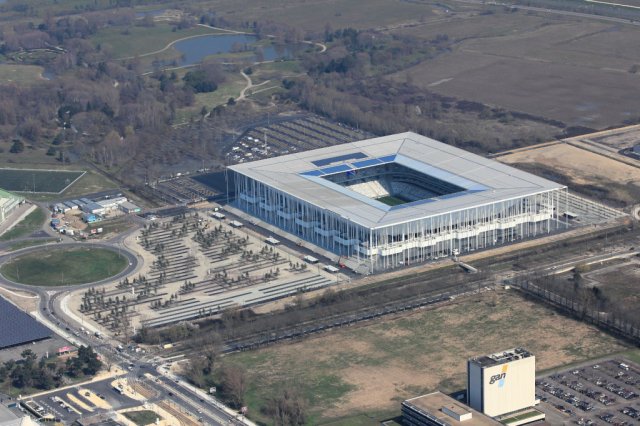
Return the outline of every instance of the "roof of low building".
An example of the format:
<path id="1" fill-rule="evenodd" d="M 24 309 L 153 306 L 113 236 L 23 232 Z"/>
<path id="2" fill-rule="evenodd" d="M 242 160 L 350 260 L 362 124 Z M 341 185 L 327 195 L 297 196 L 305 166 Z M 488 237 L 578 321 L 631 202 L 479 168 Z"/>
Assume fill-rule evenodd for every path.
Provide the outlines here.
<path id="1" fill-rule="evenodd" d="M 452 426 L 460 425 L 471 426 L 495 426 L 501 424 L 485 414 L 481 413 L 443 393 L 438 391 L 406 400 L 403 404 L 421 413 L 430 415 Z M 471 413 L 471 419 L 460 421 L 449 415 L 443 411 L 443 407 L 459 415 Z"/>

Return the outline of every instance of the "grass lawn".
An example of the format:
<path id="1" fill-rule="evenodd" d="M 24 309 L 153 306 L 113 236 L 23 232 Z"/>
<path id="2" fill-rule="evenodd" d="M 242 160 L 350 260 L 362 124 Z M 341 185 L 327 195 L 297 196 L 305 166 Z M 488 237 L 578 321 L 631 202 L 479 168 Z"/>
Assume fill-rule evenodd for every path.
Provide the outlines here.
<path id="1" fill-rule="evenodd" d="M 0 241 L 7 241 L 26 236 L 40 229 L 40 228 L 44 223 L 47 217 L 43 209 L 37 208 L 30 213 L 10 230 L 0 236 Z"/>
<path id="2" fill-rule="evenodd" d="M 251 66 L 253 72 L 251 76 L 254 84 L 258 84 L 266 80 L 271 80 L 271 83 L 280 83 L 283 79 L 298 76 L 302 73 L 300 62 L 296 60 L 288 60 L 286 61 L 269 62 Z"/>
<path id="3" fill-rule="evenodd" d="M 99 44 L 103 47 L 110 47 L 115 58 L 128 57 L 150 53 L 164 48 L 171 42 L 182 38 L 196 35 L 211 34 L 219 33 L 220 32 L 204 27 L 197 26 L 188 29 L 172 31 L 173 26 L 166 23 L 156 23 L 155 27 L 137 27 L 133 26 L 126 29 L 119 27 L 104 28 L 97 32 L 91 39 L 95 46 Z"/>
<path id="4" fill-rule="evenodd" d="M 486 292 L 457 300 L 451 304 L 434 309 L 416 312 L 394 319 L 388 318 L 358 327 L 350 327 L 296 343 L 277 345 L 261 350 L 229 355 L 226 360 L 246 368 L 249 386 L 246 401 L 255 420 L 269 423 L 269 419 L 261 418 L 261 409 L 272 396 L 285 387 L 295 390 L 306 399 L 311 424 L 364 424 L 371 413 L 380 412 L 379 421 L 399 415 L 400 403 L 403 399 L 436 390 L 451 392 L 465 387 L 466 360 L 472 356 L 518 346 L 526 347 L 536 355 L 537 369 L 541 370 L 628 350 L 626 345 L 590 326 L 562 316 L 543 306 L 524 299 L 516 292 Z"/>
<path id="5" fill-rule="evenodd" d="M 131 411 L 122 413 L 125 417 L 133 422 L 139 426 L 144 426 L 154 424 L 157 418 L 160 418 L 162 421 L 162 417 L 152 411 L 148 410 L 143 410 L 139 411 Z"/>
<path id="6" fill-rule="evenodd" d="M 44 80 L 42 78 L 43 67 L 32 65 L 1 64 L 0 64 L 0 83 L 15 83 L 19 85 L 29 85 L 35 82 Z"/>
<path id="7" fill-rule="evenodd" d="M 640 349 L 633 349 L 626 352 L 621 353 L 620 355 L 626 357 L 632 361 L 636 363 L 640 364 Z"/>
<path id="8" fill-rule="evenodd" d="M 188 122 L 190 118 L 199 119 L 203 105 L 209 111 L 219 105 L 226 104 L 229 98 L 237 98 L 240 94 L 241 90 L 246 86 L 246 80 L 238 73 L 226 73 L 226 81 L 220 85 L 216 91 L 208 93 L 199 93 L 195 95 L 195 101 L 194 106 L 180 109 L 176 111 L 176 116 L 175 123 L 181 123 Z"/>
<path id="9" fill-rule="evenodd" d="M 55 250 L 41 250 L 19 256 L 0 266 L 0 273 L 9 280 L 25 284 L 44 286 L 56 286 L 89 283 L 107 278 L 121 271 L 126 267 L 128 262 L 126 258 L 114 251 L 98 248 L 80 247 L 65 249 L 59 248 Z"/>
<path id="10" fill-rule="evenodd" d="M 121 216 L 116 218 L 93 223 L 88 225 L 88 228 L 84 231 L 89 232 L 93 229 L 102 228 L 103 230 L 101 236 L 103 237 L 108 234 L 113 233 L 120 233 L 132 227 L 133 223 L 128 216 Z"/>
<path id="11" fill-rule="evenodd" d="M 23 248 L 36 246 L 51 243 L 57 241 L 52 238 L 45 238 L 47 239 L 42 239 L 24 240 L 16 243 L 9 246 L 8 251 L 15 251 Z"/>

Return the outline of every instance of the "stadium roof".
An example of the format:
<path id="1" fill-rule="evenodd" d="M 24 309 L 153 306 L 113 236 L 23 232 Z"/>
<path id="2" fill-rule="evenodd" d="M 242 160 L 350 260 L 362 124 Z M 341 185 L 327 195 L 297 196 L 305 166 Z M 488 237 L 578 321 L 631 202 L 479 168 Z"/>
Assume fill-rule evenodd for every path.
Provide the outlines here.
<path id="1" fill-rule="evenodd" d="M 0 349 L 44 339 L 49 337 L 53 334 L 49 329 L 38 322 L 26 313 L 22 311 L 1 296 L 0 298 Z"/>
<path id="2" fill-rule="evenodd" d="M 22 199 L 22 197 L 20 197 L 12 193 L 2 189 L 1 187 L 0 190 L 0 198 L 15 199 Z"/>
<path id="3" fill-rule="evenodd" d="M 298 153 L 230 166 L 231 170 L 240 173 L 323 209 L 329 210 L 365 227 L 376 228 L 489 204 L 500 201 L 513 199 L 561 188 L 565 186 L 412 132 L 407 132 Z M 402 206 L 390 207 L 322 178 L 325 175 L 359 169 L 389 162 L 398 163 L 424 174 L 461 186 L 465 191 Z"/>

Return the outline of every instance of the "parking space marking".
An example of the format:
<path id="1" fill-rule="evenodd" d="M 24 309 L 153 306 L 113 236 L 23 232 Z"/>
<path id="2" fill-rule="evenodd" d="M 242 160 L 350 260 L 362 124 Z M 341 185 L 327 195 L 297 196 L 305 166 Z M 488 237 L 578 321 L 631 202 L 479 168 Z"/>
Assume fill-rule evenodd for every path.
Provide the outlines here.
<path id="1" fill-rule="evenodd" d="M 77 397 L 71 393 L 67 393 L 66 396 L 68 399 L 70 401 L 81 409 L 88 412 L 93 412 L 93 409 L 86 404 Z"/>

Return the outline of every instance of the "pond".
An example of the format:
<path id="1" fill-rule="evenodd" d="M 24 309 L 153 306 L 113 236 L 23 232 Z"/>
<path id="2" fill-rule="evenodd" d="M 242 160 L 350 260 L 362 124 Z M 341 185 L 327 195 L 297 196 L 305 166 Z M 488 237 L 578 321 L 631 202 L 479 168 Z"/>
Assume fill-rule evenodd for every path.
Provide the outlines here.
<path id="1" fill-rule="evenodd" d="M 258 40 L 256 36 L 241 34 L 235 34 L 231 35 L 209 35 L 191 38 L 176 42 L 173 47 L 183 55 L 177 62 L 177 66 L 184 66 L 193 65 L 201 62 L 207 56 L 224 53 L 243 52 L 250 51 L 254 52 L 254 61 L 260 61 L 282 59 L 291 59 L 297 50 L 309 46 L 303 45 L 281 46 L 283 45 L 262 47 L 254 45 Z"/>
<path id="2" fill-rule="evenodd" d="M 162 8 L 164 9 L 156 9 L 145 11 L 140 11 L 135 13 L 135 17 L 138 18 L 142 18 L 148 15 L 155 17 L 161 15 L 165 13 L 166 9 Z M 4 0 L 0 0 L 0 4 L 2 1 Z"/>

